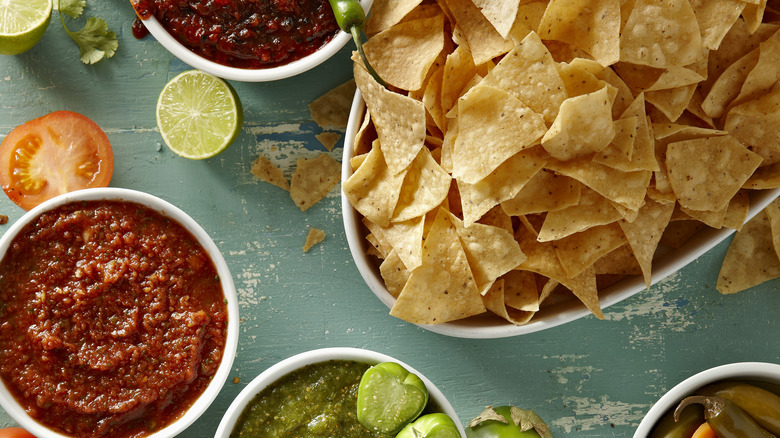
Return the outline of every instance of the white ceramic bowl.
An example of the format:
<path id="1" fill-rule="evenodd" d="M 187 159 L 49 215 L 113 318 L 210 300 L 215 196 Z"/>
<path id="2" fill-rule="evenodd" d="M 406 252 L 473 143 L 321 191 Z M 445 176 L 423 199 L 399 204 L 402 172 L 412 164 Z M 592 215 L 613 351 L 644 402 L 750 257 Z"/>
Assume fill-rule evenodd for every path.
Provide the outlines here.
<path id="1" fill-rule="evenodd" d="M 262 82 L 278 80 L 294 76 L 314 68 L 334 55 L 352 39 L 350 34 L 340 31 L 331 40 L 318 50 L 303 58 L 283 65 L 262 69 L 249 69 L 226 66 L 207 59 L 193 52 L 178 41 L 166 30 L 156 18 L 152 16 L 142 21 L 149 31 L 166 49 L 183 62 L 195 68 L 224 79 L 247 82 Z M 359 0 L 365 12 L 368 13 L 373 0 Z"/>
<path id="2" fill-rule="evenodd" d="M 244 409 L 254 396 L 271 384 L 295 370 L 311 364 L 332 360 L 349 360 L 362 362 L 370 364 L 392 361 L 400 364 L 413 373 L 420 377 L 425 384 L 429 392 L 429 399 L 433 401 L 441 408 L 442 412 L 449 416 L 456 424 L 461 434 L 465 438 L 465 432 L 457 414 L 442 392 L 428 379 L 418 371 L 401 361 L 385 354 L 363 349 L 344 347 L 334 347 L 313 350 L 304 352 L 280 361 L 263 372 L 251 381 L 238 395 L 228 408 L 223 417 L 218 427 L 215 438 L 228 438 L 234 427 L 238 418 Z"/>
<path id="3" fill-rule="evenodd" d="M 113 200 L 135 202 L 159 212 L 181 224 L 194 236 L 210 256 L 216 268 L 227 303 L 228 318 L 227 335 L 221 363 L 211 382 L 185 413 L 179 419 L 160 430 L 146 437 L 151 438 L 169 438 L 179 434 L 196 420 L 210 405 L 219 393 L 229 374 L 237 348 L 239 319 L 237 295 L 231 274 L 225 261 L 217 247 L 200 225 L 184 212 L 168 202 L 149 194 L 133 190 L 117 188 L 95 188 L 76 191 L 55 197 L 30 210 L 6 230 L 0 239 L 0 261 L 4 257 L 11 242 L 21 229 L 42 213 L 62 205 L 74 202 L 100 200 Z M 19 425 L 38 437 L 66 438 L 67 436 L 52 430 L 31 418 L 10 393 L 4 384 L 0 380 L 0 405 Z"/>
<path id="4" fill-rule="evenodd" d="M 445 335 L 464 338 L 500 338 L 526 334 L 554 327 L 591 314 L 577 299 L 542 308 L 527 325 L 516 326 L 496 316 L 486 314 L 436 325 L 419 325 L 425 329 Z M 395 298 L 389 293 L 379 272 L 378 263 L 375 257 L 367 255 L 368 243 L 365 238 L 361 216 L 351 205 L 346 196 L 342 191 L 342 211 L 346 235 L 351 253 L 360 273 L 370 289 L 388 308 L 392 308 Z M 652 283 L 657 283 L 701 256 L 732 234 L 735 230 L 725 228 L 718 230 L 710 229 L 700 232 L 678 249 L 665 251 L 660 247 L 653 264 Z M 365 106 L 359 89 L 354 96 L 345 137 L 342 165 L 342 184 L 352 173 L 350 162 L 354 152 L 354 138 L 362 122 Z M 599 300 L 602 308 L 608 307 L 646 289 L 642 276 L 631 276 L 599 292 Z M 752 217 L 780 195 L 780 188 L 755 193 L 751 200 L 748 218 Z"/>
<path id="5" fill-rule="evenodd" d="M 759 362 L 743 362 L 723 365 L 705 370 L 686 379 L 672 388 L 655 403 L 644 417 L 634 434 L 634 438 L 645 438 L 649 436 L 653 428 L 664 414 L 675 406 L 688 395 L 692 395 L 696 390 L 708 384 L 723 380 L 737 380 L 759 382 L 780 385 L 780 365 L 776 364 Z"/>

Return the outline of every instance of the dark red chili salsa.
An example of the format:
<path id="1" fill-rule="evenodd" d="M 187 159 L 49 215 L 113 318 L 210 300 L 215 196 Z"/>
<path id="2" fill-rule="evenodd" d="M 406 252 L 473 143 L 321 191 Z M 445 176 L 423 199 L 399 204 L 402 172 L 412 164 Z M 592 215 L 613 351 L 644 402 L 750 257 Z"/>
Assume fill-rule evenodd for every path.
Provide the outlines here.
<path id="1" fill-rule="evenodd" d="M 201 245 L 182 225 L 138 203 L 111 201 L 73 202 L 38 216 L 15 237 L 0 265 L 0 378 L 32 417 L 55 430 L 81 437 L 136 437 L 158 430 L 176 420 L 204 390 L 216 372 L 224 350 L 227 326 L 226 302 L 215 266 Z"/>
<path id="2" fill-rule="evenodd" d="M 241 68 L 256 69 L 272 67 L 285 64 L 304 57 L 316 51 L 333 38 L 339 29 L 328 0 L 130 0 L 142 20 L 153 15 L 172 36 L 195 53 L 220 64 Z"/>

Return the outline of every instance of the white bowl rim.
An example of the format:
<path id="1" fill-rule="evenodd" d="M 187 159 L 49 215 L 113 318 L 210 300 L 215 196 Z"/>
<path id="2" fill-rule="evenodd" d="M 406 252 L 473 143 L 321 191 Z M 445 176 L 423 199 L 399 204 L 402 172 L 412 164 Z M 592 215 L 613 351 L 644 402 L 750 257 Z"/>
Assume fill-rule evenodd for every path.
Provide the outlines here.
<path id="1" fill-rule="evenodd" d="M 234 283 L 226 262 L 216 245 L 201 226 L 182 210 L 167 201 L 147 193 L 129 189 L 108 187 L 78 190 L 57 196 L 38 205 L 20 217 L 0 238 L 0 261 L 4 257 L 10 243 L 22 228 L 44 212 L 68 203 L 74 202 L 98 200 L 119 200 L 139 203 L 170 217 L 181 224 L 193 235 L 209 254 L 217 270 L 227 304 L 228 317 L 227 334 L 222 360 L 212 380 L 204 391 L 180 417 L 164 428 L 145 437 L 150 438 L 173 437 L 184 430 L 203 414 L 220 392 L 231 370 L 237 348 L 239 332 L 239 312 L 237 295 Z M 50 429 L 29 416 L 9 392 L 4 383 L 0 379 L 0 406 L 22 427 L 34 435 L 61 438 L 70 437 Z"/>
<path id="2" fill-rule="evenodd" d="M 414 324 L 430 331 L 452 337 L 475 339 L 488 339 L 509 337 L 532 333 L 554 327 L 590 315 L 590 311 L 578 302 L 566 303 L 563 310 L 554 314 L 538 315 L 527 324 L 516 326 L 508 322 L 489 326 L 471 326 L 458 321 L 436 324 Z M 359 230 L 362 225 L 359 213 L 352 206 L 342 189 L 341 195 L 342 217 L 349 248 L 359 272 L 371 291 L 390 309 L 395 302 L 395 298 L 389 293 L 381 277 L 374 266 L 369 261 L 369 256 L 360 250 L 364 244 Z M 735 230 L 726 228 L 706 230 L 698 233 L 675 251 L 653 261 L 652 272 L 652 284 L 656 284 L 696 259 L 733 234 Z M 362 122 L 362 115 L 365 106 L 360 90 L 356 90 L 352 103 L 347 128 L 345 132 L 341 174 L 342 183 L 347 180 L 352 173 L 350 162 L 354 149 L 354 138 Z M 600 306 L 604 309 L 646 289 L 644 279 L 640 276 L 630 276 L 600 292 Z M 749 220 L 780 195 L 780 188 L 772 190 L 762 190 L 751 199 L 750 208 L 745 221 Z"/>
<path id="3" fill-rule="evenodd" d="M 456 412 L 448 400 L 435 384 L 417 370 L 405 363 L 393 357 L 386 354 L 366 349 L 350 347 L 328 347 L 302 352 L 284 359 L 268 368 L 252 380 L 236 397 L 226 411 L 216 431 L 215 438 L 228 438 L 238 418 L 244 409 L 254 396 L 268 386 L 293 371 L 307 365 L 332 360 L 352 360 L 367 363 L 396 362 L 412 373 L 416 374 L 425 384 L 429 392 L 429 398 L 435 401 L 442 410 L 446 414 L 455 422 L 461 435 L 465 437 L 465 431 Z"/>
<path id="4" fill-rule="evenodd" d="M 224 79 L 245 82 L 262 82 L 273 81 L 288 78 L 307 71 L 317 66 L 330 58 L 351 40 L 351 34 L 339 30 L 336 35 L 319 49 L 309 55 L 289 63 L 273 67 L 260 69 L 249 69 L 226 66 L 207 59 L 190 50 L 170 34 L 153 15 L 141 21 L 156 40 L 176 57 L 190 66 Z M 359 0 L 363 9 L 367 14 L 374 0 Z"/>
<path id="5" fill-rule="evenodd" d="M 763 381 L 780 384 L 780 364 L 761 362 L 736 362 L 722 365 L 704 370 L 682 381 L 668 391 L 656 402 L 642 419 L 633 436 L 635 438 L 645 438 L 649 436 L 652 429 L 664 414 L 686 396 L 707 384 L 722 380 L 737 379 L 749 381 Z"/>

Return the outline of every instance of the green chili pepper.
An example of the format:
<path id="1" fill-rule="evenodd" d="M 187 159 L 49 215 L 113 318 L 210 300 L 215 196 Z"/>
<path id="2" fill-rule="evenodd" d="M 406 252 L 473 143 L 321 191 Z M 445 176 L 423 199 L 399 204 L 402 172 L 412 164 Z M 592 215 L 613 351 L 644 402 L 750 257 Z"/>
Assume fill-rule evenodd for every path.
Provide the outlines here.
<path id="1" fill-rule="evenodd" d="M 747 413 L 734 403 L 727 399 L 715 396 L 689 396 L 681 401 L 675 411 L 675 418 L 678 418 L 683 409 L 691 404 L 701 404 L 704 408 L 705 419 L 710 426 L 720 438 L 775 438 L 775 436 L 760 427 Z"/>
<path id="2" fill-rule="evenodd" d="M 713 395 L 725 398 L 730 400 L 744 410 L 763 428 L 776 435 L 780 435 L 780 395 L 754 385 L 743 382 L 731 381 L 724 381 L 715 383 L 704 387 L 697 391 L 697 394 L 707 396 Z"/>
<path id="3" fill-rule="evenodd" d="M 653 429 L 649 438 L 690 438 L 695 430 L 705 421 L 704 410 L 701 405 L 693 405 L 681 412 L 678 419 L 675 419 L 674 410 L 671 410 L 662 417 Z"/>
<path id="4" fill-rule="evenodd" d="M 360 3 L 356 0 L 329 0 L 330 4 L 339 27 L 342 31 L 350 33 L 357 48 L 359 54 L 367 70 L 377 82 L 386 88 L 388 87 L 387 83 L 383 80 L 370 64 L 364 53 L 361 35 L 362 27 L 365 21 L 365 14 Z"/>

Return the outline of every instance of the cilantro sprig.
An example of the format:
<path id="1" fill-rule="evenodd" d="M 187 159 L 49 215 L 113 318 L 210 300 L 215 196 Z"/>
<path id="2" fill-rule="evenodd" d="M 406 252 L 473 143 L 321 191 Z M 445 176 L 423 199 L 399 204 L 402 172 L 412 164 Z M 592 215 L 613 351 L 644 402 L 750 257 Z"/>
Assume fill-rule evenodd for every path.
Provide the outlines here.
<path id="1" fill-rule="evenodd" d="M 75 19 L 80 17 L 86 5 L 86 0 L 58 0 L 58 9 L 63 27 L 68 34 L 76 43 L 80 50 L 80 56 L 83 63 L 88 64 L 93 64 L 104 58 L 109 58 L 113 56 L 119 46 L 115 32 L 109 30 L 107 24 L 103 19 L 95 17 L 89 17 L 82 29 L 75 31 L 69 30 L 65 22 L 63 13 Z"/>

